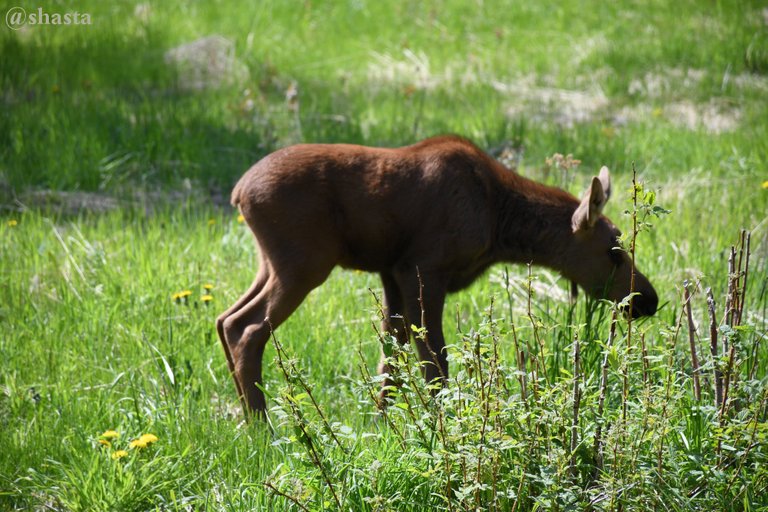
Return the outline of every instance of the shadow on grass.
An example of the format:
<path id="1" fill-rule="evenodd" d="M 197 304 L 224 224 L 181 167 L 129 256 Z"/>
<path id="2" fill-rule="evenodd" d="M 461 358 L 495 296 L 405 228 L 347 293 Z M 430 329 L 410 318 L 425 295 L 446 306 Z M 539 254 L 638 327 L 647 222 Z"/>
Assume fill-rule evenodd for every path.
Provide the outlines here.
<path id="1" fill-rule="evenodd" d="M 167 45 L 160 34 L 149 37 L 124 37 L 120 34 L 95 32 L 85 37 L 73 37 L 60 43 L 42 38 L 37 40 L 12 33 L 0 39 L 0 82 L 2 86 L 0 128 L 0 182 L 13 193 L 29 188 L 47 188 L 61 190 L 109 190 L 127 185 L 172 186 L 189 179 L 207 186 L 226 186 L 249 165 L 269 149 L 263 145 L 259 127 L 241 117 L 234 88 L 185 92 L 179 85 L 179 70 L 164 61 L 163 50 Z"/>

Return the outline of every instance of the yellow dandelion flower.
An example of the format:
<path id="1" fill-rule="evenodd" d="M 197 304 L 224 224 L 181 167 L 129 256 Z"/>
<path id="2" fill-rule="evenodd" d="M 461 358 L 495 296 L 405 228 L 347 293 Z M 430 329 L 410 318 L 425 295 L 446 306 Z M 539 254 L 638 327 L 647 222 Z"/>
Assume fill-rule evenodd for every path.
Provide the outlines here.
<path id="1" fill-rule="evenodd" d="M 761 186 L 764 189 L 768 189 L 768 180 L 767 180 L 763 182 Z"/>
<path id="2" fill-rule="evenodd" d="M 119 433 L 117 431 L 113 430 L 108 430 L 103 433 L 102 433 L 100 437 L 106 439 L 114 439 L 119 437 Z"/>
<path id="3" fill-rule="evenodd" d="M 134 448 L 142 449 L 147 447 L 148 443 L 140 438 L 139 439 L 135 439 L 133 440 L 129 443 L 129 447 L 133 449 Z"/>
<path id="4" fill-rule="evenodd" d="M 144 434 L 140 436 L 139 440 L 143 440 L 146 444 L 150 444 L 154 443 L 158 441 L 158 439 L 156 435 L 149 433 L 151 434 Z"/>
<path id="5" fill-rule="evenodd" d="M 109 441 L 105 439 L 99 439 L 98 442 L 100 445 L 108 447 L 108 448 L 112 446 L 112 443 Z"/>
<path id="6" fill-rule="evenodd" d="M 209 291 L 213 289 L 214 287 L 214 285 L 212 284 L 204 284 L 203 287 L 204 289 Z"/>
<path id="7" fill-rule="evenodd" d="M 18 221 L 16 219 L 12 219 L 7 222 L 8 227 L 14 227 L 18 225 Z"/>
<path id="8" fill-rule="evenodd" d="M 243 223 L 245 220 L 244 216 L 241 213 L 239 216 L 238 214 L 237 221 L 239 223 Z"/>
<path id="9" fill-rule="evenodd" d="M 209 294 L 207 294 L 201 296 L 201 301 L 206 303 L 211 301 L 213 300 L 213 296 Z"/>
<path id="10" fill-rule="evenodd" d="M 125 450 L 118 450 L 114 452 L 113 452 L 111 456 L 112 459 L 115 460 L 128 456 L 128 452 Z"/>
<path id="11" fill-rule="evenodd" d="M 175 293 L 171 296 L 172 300 L 178 302 L 192 295 L 192 291 L 190 290 L 182 290 L 184 291 L 177 292 Z"/>
<path id="12" fill-rule="evenodd" d="M 209 219 L 208 222 L 208 226 L 212 226 L 215 225 L 215 219 Z"/>

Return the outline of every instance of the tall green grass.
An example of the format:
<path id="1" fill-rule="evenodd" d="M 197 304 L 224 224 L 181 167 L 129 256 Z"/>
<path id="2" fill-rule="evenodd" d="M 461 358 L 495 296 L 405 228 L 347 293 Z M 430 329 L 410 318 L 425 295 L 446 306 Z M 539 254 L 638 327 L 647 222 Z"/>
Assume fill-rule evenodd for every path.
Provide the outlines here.
<path id="1" fill-rule="evenodd" d="M 766 237 L 768 126 L 764 6 L 756 2 L 601 3 L 363 2 L 163 3 L 146 4 L 89 2 L 51 7 L 50 12 L 91 12 L 92 26 L 0 28 L 0 361 L 0 509 L 111 510 L 354 510 L 715 509 L 758 510 L 766 506 L 766 345 L 768 294 Z M 450 342 L 452 383 L 439 399 L 429 399 L 410 351 L 394 362 L 405 384 L 384 416 L 376 410 L 374 370 L 383 341 L 376 331 L 380 285 L 374 275 L 337 270 L 278 331 L 265 357 L 271 424 L 244 424 L 213 324 L 216 316 L 244 291 L 255 273 L 256 256 L 249 232 L 230 209 L 214 206 L 248 165 L 275 148 L 300 140 L 397 145 L 445 131 L 467 135 L 526 175 L 579 193 L 600 164 L 612 168 L 615 193 L 605 212 L 624 230 L 629 230 L 632 162 L 657 203 L 672 212 L 638 235 L 638 265 L 658 289 L 663 306 L 655 317 L 628 326 L 620 317 L 612 328 L 610 305 L 567 298 L 567 284 L 546 270 L 499 266 L 447 302 L 444 326 Z M 165 51 L 212 33 L 230 38 L 243 73 L 217 87 L 188 90 L 183 69 L 165 63 Z M 742 227 L 753 233 L 743 324 L 729 327 L 723 317 L 729 279 L 728 254 Z M 696 400 L 683 295 L 683 282 L 690 283 L 703 390 Z M 734 357 L 709 355 L 708 286 L 715 300 L 719 341 L 734 347 Z M 714 367 L 734 376 L 728 410 L 715 409 Z M 546 169 L 546 156 L 571 153 L 583 164 L 566 175 Z M 710 111 L 733 123 L 718 131 L 703 124 Z M 144 449 L 129 445 L 147 432 L 159 438 Z M 561 117 L 573 105 L 590 113 L 584 120 Z M 678 112 L 694 112 L 698 122 L 688 127 Z M 285 93 L 295 85 L 299 96 L 289 103 Z M 579 347 L 579 371 L 574 368 L 575 340 Z"/>
<path id="2" fill-rule="evenodd" d="M 765 86 L 740 86 L 739 77 L 765 72 L 765 28 L 758 3 L 724 2 L 715 8 L 696 2 L 586 7 L 572 2 L 556 7 L 488 2 L 476 5 L 351 2 L 279 2 L 248 5 L 212 3 L 186 5 L 176 3 L 112 5 L 84 2 L 76 8 L 92 15 L 92 25 L 80 27 L 27 27 L 19 31 L 2 30 L 0 76 L 5 108 L 0 120 L 4 179 L 14 191 L 33 185 L 59 189 L 110 190 L 137 183 L 175 185 L 185 178 L 228 187 L 249 163 L 276 147 L 296 140 L 335 141 L 396 145 L 439 132 L 461 132 L 492 148 L 512 137 L 505 113 L 519 94 L 515 86 L 522 77 L 539 86 L 574 89 L 598 85 L 616 107 L 650 101 L 641 94 L 629 93 L 631 82 L 652 73 L 692 69 L 703 72 L 698 82 L 684 86 L 675 78 L 650 102 L 655 106 L 674 99 L 721 100 L 724 105 L 743 107 L 742 136 L 729 141 L 713 136 L 698 147 L 765 155 Z M 611 139 L 602 141 L 601 122 L 571 130 L 528 122 L 524 144 L 534 166 L 555 149 L 580 154 L 589 165 L 608 162 L 626 169 L 631 158 L 668 172 L 696 165 L 684 157 L 688 144 L 660 144 L 655 135 L 665 119 L 648 119 L 655 129 L 616 129 Z M 183 71 L 164 62 L 165 51 L 212 33 L 230 38 L 245 75 L 214 90 L 190 91 L 183 87 Z M 286 108 L 285 93 L 292 83 L 298 84 L 300 109 L 297 116 Z M 493 83 L 512 84 L 508 90 L 495 88 Z M 586 138 L 577 129 L 594 130 Z"/>

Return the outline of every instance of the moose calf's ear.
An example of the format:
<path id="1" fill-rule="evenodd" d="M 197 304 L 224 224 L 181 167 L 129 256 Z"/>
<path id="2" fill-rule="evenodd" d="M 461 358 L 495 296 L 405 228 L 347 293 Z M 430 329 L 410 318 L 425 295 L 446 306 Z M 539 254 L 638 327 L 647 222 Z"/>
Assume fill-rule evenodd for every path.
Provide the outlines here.
<path id="1" fill-rule="evenodd" d="M 606 199 L 610 198 L 611 192 L 611 185 L 610 174 L 609 170 L 606 166 L 602 166 L 599 173 L 598 178 L 602 184 Z"/>
<path id="2" fill-rule="evenodd" d="M 574 232 L 591 228 L 600 216 L 604 206 L 606 204 L 610 190 L 610 179 L 608 169 L 603 166 L 598 177 L 593 177 L 591 185 L 572 217 L 572 228 Z"/>

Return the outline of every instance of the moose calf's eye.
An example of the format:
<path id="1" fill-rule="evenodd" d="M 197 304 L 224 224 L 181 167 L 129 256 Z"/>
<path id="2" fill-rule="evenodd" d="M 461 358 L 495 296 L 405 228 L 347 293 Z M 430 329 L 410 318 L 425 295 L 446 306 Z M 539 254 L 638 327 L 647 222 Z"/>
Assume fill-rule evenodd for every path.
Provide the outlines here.
<path id="1" fill-rule="evenodd" d="M 622 264 L 624 260 L 623 255 L 624 250 L 618 237 L 615 237 L 612 241 L 612 246 L 610 250 L 609 248 L 608 254 L 611 261 L 614 266 L 618 266 Z"/>
<path id="2" fill-rule="evenodd" d="M 620 266 L 624 261 L 622 256 L 623 250 L 621 247 L 615 247 L 610 249 L 608 253 L 612 264 L 615 266 Z"/>

